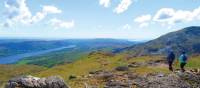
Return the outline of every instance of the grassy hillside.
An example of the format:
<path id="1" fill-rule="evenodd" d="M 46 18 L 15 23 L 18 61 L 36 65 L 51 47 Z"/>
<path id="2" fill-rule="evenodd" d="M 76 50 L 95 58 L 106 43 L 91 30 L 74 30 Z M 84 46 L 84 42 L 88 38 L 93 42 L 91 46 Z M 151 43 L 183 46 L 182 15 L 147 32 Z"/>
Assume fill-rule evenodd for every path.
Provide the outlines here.
<path id="1" fill-rule="evenodd" d="M 38 76 L 44 76 L 59 75 L 66 79 L 71 75 L 77 75 L 79 76 L 83 75 L 88 74 L 88 72 L 92 71 L 103 70 L 113 70 L 115 67 L 120 66 L 125 66 L 131 63 L 136 62 L 143 63 L 154 60 L 158 60 L 163 59 L 159 56 L 146 56 L 133 58 L 125 59 L 126 58 L 122 55 L 121 55 L 113 56 L 115 55 L 99 52 L 95 53 L 93 53 L 88 56 L 84 57 L 84 58 L 77 61 L 73 63 L 57 66 L 54 67 L 40 73 Z M 149 68 L 149 71 L 153 69 Z M 162 71 L 160 69 L 156 71 Z M 147 70 L 145 69 L 141 69 L 142 70 Z M 137 70 L 141 70 L 139 69 L 137 69 Z M 165 70 L 167 69 L 162 69 Z"/>
<path id="2" fill-rule="evenodd" d="M 17 62 L 16 63 L 16 64 L 21 65 L 29 64 L 42 66 L 47 67 L 51 67 L 55 65 L 67 63 L 70 63 L 78 59 L 83 56 L 87 55 L 89 53 L 89 49 L 87 52 L 87 50 L 75 49 L 65 49 L 65 50 L 54 52 L 53 52 L 46 54 L 38 56 L 31 57 L 25 58 Z"/>
<path id="3" fill-rule="evenodd" d="M 127 66 L 133 63 L 137 63 L 144 64 L 138 67 L 134 68 L 130 68 L 128 72 L 135 73 L 139 75 L 145 75 L 151 73 L 166 73 L 166 74 L 170 73 L 168 70 L 167 65 L 163 64 L 155 65 L 151 65 L 151 62 L 162 61 L 165 59 L 161 56 L 152 56 L 132 57 L 128 57 L 128 55 L 124 54 L 120 54 L 114 55 L 110 53 L 100 52 L 93 52 L 88 55 L 89 56 L 84 56 L 80 59 L 72 63 L 67 64 L 63 64 L 50 68 L 46 68 L 38 66 L 30 65 L 1 65 L 0 72 L 1 70 L 0 75 L 1 85 L 6 81 L 11 78 L 20 75 L 31 75 L 41 77 L 53 76 L 57 75 L 62 77 L 72 88 L 81 88 L 85 86 L 85 82 L 93 84 L 97 84 L 99 86 L 103 85 L 105 83 L 101 81 L 87 79 L 88 75 L 90 72 L 101 71 L 101 70 L 106 71 L 111 71 L 115 73 L 125 73 L 128 71 L 122 72 L 113 70 L 119 66 Z M 186 66 L 187 69 L 200 68 L 200 56 L 191 56 L 187 65 Z M 175 68 L 179 68 L 179 66 L 177 62 L 175 64 L 174 62 Z M 75 79 L 69 79 L 72 78 L 75 77 Z M 150 63 L 148 64 L 145 63 Z"/>
<path id="4" fill-rule="evenodd" d="M 82 59 L 70 64 L 60 65 L 61 66 L 56 66 L 47 70 L 40 72 L 35 76 L 44 77 L 55 75 L 58 75 L 64 78 L 67 83 L 69 83 L 69 85 L 76 88 L 78 87 L 82 87 L 84 86 L 84 82 L 89 80 L 86 80 L 82 79 L 83 77 L 88 75 L 89 72 L 99 71 L 100 70 L 109 71 L 113 71 L 115 67 L 120 66 L 127 66 L 127 65 L 135 62 L 138 63 L 146 63 L 159 60 L 163 60 L 163 57 L 161 56 L 145 56 L 141 57 L 129 58 L 127 59 L 125 55 L 114 55 L 100 52 L 94 53 L 96 52 L 92 53 L 88 56 L 87 56 Z M 139 75 L 145 75 L 151 73 L 169 73 L 167 65 L 163 65 L 153 66 L 146 65 L 135 68 L 131 68 L 129 71 L 129 72 L 135 73 Z M 190 60 L 187 66 L 186 65 L 187 69 L 189 69 L 200 68 L 200 64 L 199 66 L 200 60 L 200 56 L 192 56 Z M 69 80 L 70 76 L 74 76 L 78 78 L 75 80 Z M 176 68 L 179 68 L 178 65 L 179 67 L 178 63 L 175 63 Z M 101 84 L 102 83 L 97 84 L 100 86 Z"/>
<path id="5" fill-rule="evenodd" d="M 5 88 L 3 87 L 2 87 L 9 79 L 17 76 L 26 75 L 32 75 L 40 72 L 41 71 L 46 70 L 46 68 L 38 66 L 32 65 L 23 65 L 17 66 L 19 65 L 0 65 L 0 88 Z"/>
<path id="6" fill-rule="evenodd" d="M 17 62 L 16 64 L 21 65 L 29 64 L 43 66 L 47 67 L 51 67 L 57 65 L 65 63 L 70 63 L 79 59 L 83 59 L 81 57 L 87 56 L 90 52 L 96 51 L 100 51 L 109 52 L 113 49 L 113 46 L 107 47 L 101 47 L 93 46 L 87 47 L 89 46 L 84 46 L 82 47 L 77 47 L 73 49 L 66 49 L 61 51 L 53 52 L 46 54 L 38 56 L 36 56 L 25 58 Z"/>
<path id="7" fill-rule="evenodd" d="M 56 66 L 45 71 L 40 73 L 39 76 L 45 76 L 56 75 L 60 75 L 66 79 L 71 75 L 81 75 L 88 74 L 89 71 L 93 71 L 103 69 L 107 70 L 112 68 L 113 67 L 114 67 L 120 63 L 117 63 L 120 58 L 119 57 L 115 58 L 112 57 L 112 54 L 105 54 L 100 52 L 96 53 L 94 53 L 96 52 L 92 53 L 88 56 L 86 56 L 79 60 L 73 63 L 57 66 Z M 104 66 L 102 65 L 106 64 L 108 65 Z M 50 72 L 52 74 L 47 74 Z"/>

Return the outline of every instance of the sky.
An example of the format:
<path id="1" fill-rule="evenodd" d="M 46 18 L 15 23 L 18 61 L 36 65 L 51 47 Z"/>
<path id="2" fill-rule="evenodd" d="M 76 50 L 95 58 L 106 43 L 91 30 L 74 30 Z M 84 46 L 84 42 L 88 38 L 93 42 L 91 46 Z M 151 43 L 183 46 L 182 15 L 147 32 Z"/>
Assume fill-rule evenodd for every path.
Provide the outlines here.
<path id="1" fill-rule="evenodd" d="M 0 0 L 0 38 L 38 38 L 59 39 L 82 38 L 109 38 L 122 39 L 143 40 L 154 39 L 160 36 L 173 31 L 179 30 L 186 27 L 191 26 L 200 26 L 200 0 Z"/>

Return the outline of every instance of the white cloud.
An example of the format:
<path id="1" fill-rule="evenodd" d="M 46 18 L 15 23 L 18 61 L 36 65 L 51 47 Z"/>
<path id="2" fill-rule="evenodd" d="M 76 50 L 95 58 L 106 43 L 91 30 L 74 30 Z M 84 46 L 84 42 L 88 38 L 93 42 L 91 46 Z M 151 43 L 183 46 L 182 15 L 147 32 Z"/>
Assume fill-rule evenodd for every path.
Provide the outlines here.
<path id="1" fill-rule="evenodd" d="M 151 15 L 147 14 L 149 15 L 143 15 L 134 19 L 134 23 L 135 22 L 139 23 L 139 27 L 143 28 L 141 27 L 147 27 L 149 24 L 150 19 L 151 21 Z"/>
<path id="2" fill-rule="evenodd" d="M 56 18 L 52 18 L 54 19 L 51 19 L 49 23 L 51 24 L 49 25 L 52 25 L 55 29 L 62 28 L 66 28 L 67 29 L 72 28 L 76 25 L 75 24 L 74 20 L 68 22 L 60 20 Z"/>
<path id="3" fill-rule="evenodd" d="M 37 12 L 36 15 L 31 18 L 30 22 L 33 23 L 40 21 L 45 18 L 48 14 L 55 14 L 63 12 L 57 8 L 53 6 L 43 6 L 43 10 L 41 12 Z"/>
<path id="4" fill-rule="evenodd" d="M 43 19 L 49 14 L 55 14 L 63 12 L 57 8 L 53 6 L 43 6 L 43 10 L 41 12 L 37 12 L 36 15 L 32 16 L 32 14 L 27 5 L 26 4 L 26 0 L 6 0 L 4 4 L 5 4 L 6 10 L 5 14 L 7 19 L 6 18 L 6 22 L 4 24 L 5 27 L 9 27 L 17 23 L 28 24 L 29 24 L 41 21 Z"/>
<path id="5" fill-rule="evenodd" d="M 159 10 L 154 17 L 154 21 L 165 21 L 171 18 L 172 18 L 175 13 L 174 9 L 170 8 L 163 8 Z"/>
<path id="6" fill-rule="evenodd" d="M 153 19 L 153 21 L 159 22 L 171 25 L 173 25 L 177 23 L 186 22 L 188 22 L 198 19 L 200 15 L 200 6 L 199 8 L 192 10 L 194 11 L 182 10 L 175 10 L 171 8 L 163 8 L 158 11 L 155 15 Z"/>
<path id="7" fill-rule="evenodd" d="M 25 24 L 28 22 L 32 15 L 31 12 L 30 12 L 28 7 L 27 6 L 25 2 L 25 0 L 8 0 L 5 2 L 5 6 L 7 10 L 6 14 L 8 19 L 12 20 L 13 21 L 18 21 Z M 8 22 L 4 24 L 11 25 L 13 24 L 10 24 L 14 22 L 12 22 Z"/>
<path id="8" fill-rule="evenodd" d="M 13 22 L 12 21 L 7 19 L 4 24 L 3 22 L 2 25 L 4 27 L 8 27 L 13 26 Z"/>
<path id="9" fill-rule="evenodd" d="M 161 23 L 161 26 L 165 26 L 172 27 L 170 26 L 174 25 L 178 23 L 181 23 L 195 21 L 200 20 L 200 7 L 195 9 L 190 11 L 191 10 L 176 10 L 172 8 L 162 8 L 156 12 L 156 14 L 151 17 L 151 15 L 145 15 L 138 17 L 134 19 L 134 22 L 140 23 L 139 27 L 140 26 L 141 27 L 145 27 L 149 25 L 151 21 L 153 24 L 154 22 L 157 23 Z"/>
<path id="10" fill-rule="evenodd" d="M 200 7 L 196 9 L 193 11 L 193 15 L 195 18 L 196 16 L 199 21 L 200 19 Z"/>
<path id="11" fill-rule="evenodd" d="M 149 15 L 143 15 L 134 19 L 135 22 L 142 23 L 148 21 L 152 20 L 151 19 L 151 15 L 147 14 Z"/>
<path id="12" fill-rule="evenodd" d="M 138 26 L 141 28 L 148 27 L 149 25 L 149 23 L 147 22 L 143 23 L 142 23 Z"/>
<path id="13" fill-rule="evenodd" d="M 106 8 L 108 8 L 110 5 L 111 0 L 99 0 L 99 4 L 105 7 Z"/>
<path id="14" fill-rule="evenodd" d="M 131 26 L 129 24 L 125 24 L 123 27 L 123 29 L 131 29 Z"/>
<path id="15" fill-rule="evenodd" d="M 121 1 L 116 8 L 114 8 L 113 12 L 118 14 L 122 13 L 127 10 L 132 3 L 132 0 L 119 0 Z M 99 0 L 99 4 L 104 7 L 107 8 L 110 6 L 111 2 L 111 0 Z"/>
<path id="16" fill-rule="evenodd" d="M 40 21 L 46 17 L 47 13 L 41 12 L 37 12 L 35 16 L 34 16 L 30 19 L 30 23 L 35 23 Z"/>
<path id="17" fill-rule="evenodd" d="M 121 0 L 121 2 L 114 10 L 114 12 L 118 14 L 122 13 L 127 10 L 130 5 L 132 4 L 132 0 Z"/>
<path id="18" fill-rule="evenodd" d="M 60 13 L 63 12 L 59 9 L 53 6 L 44 6 L 43 8 L 43 12 L 46 13 Z"/>

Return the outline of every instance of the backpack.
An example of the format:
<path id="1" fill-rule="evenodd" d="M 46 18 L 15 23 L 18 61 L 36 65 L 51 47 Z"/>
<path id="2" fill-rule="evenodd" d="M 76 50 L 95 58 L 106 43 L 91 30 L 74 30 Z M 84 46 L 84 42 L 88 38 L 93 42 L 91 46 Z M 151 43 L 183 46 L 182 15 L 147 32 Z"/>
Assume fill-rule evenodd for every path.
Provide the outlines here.
<path id="1" fill-rule="evenodd" d="M 182 58 L 183 61 L 186 61 L 187 60 L 187 56 L 185 55 L 183 55 Z"/>

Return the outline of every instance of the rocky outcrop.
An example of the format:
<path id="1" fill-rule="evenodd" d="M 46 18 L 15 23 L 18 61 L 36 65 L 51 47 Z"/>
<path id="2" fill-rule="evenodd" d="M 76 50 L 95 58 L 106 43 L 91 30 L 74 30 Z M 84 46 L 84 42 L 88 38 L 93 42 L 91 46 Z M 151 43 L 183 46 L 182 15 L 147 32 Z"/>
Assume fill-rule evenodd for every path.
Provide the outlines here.
<path id="1" fill-rule="evenodd" d="M 192 88 L 192 87 L 187 81 L 183 80 L 179 77 L 174 74 L 169 74 L 171 75 L 163 76 L 159 76 L 157 75 L 153 76 L 153 75 L 146 77 L 140 77 L 135 79 L 135 83 L 134 83 L 137 87 L 142 88 Z"/>
<path id="2" fill-rule="evenodd" d="M 176 74 L 181 78 L 181 79 L 186 81 L 194 88 L 200 88 L 200 72 L 198 71 L 199 72 L 195 72 L 187 71 L 189 72 L 182 73 L 180 72 Z"/>
<path id="3" fill-rule="evenodd" d="M 174 72 L 169 74 L 161 73 L 151 73 L 141 76 L 143 75 L 139 75 L 132 72 L 125 72 L 107 71 L 99 71 L 93 72 L 93 74 L 87 79 L 94 80 L 92 81 L 97 80 L 103 82 L 104 88 L 200 88 L 200 75 L 198 71 L 198 70 L 196 71 L 189 71 L 185 72 L 177 71 Z M 90 85 L 92 86 L 96 86 L 98 88 L 99 85 Z"/>
<path id="4" fill-rule="evenodd" d="M 6 84 L 5 88 L 70 88 L 65 84 L 64 80 L 57 76 L 53 76 L 46 78 L 41 78 L 30 76 L 20 76 L 22 77 L 17 77 L 12 79 L 8 81 L 7 86 Z"/>

